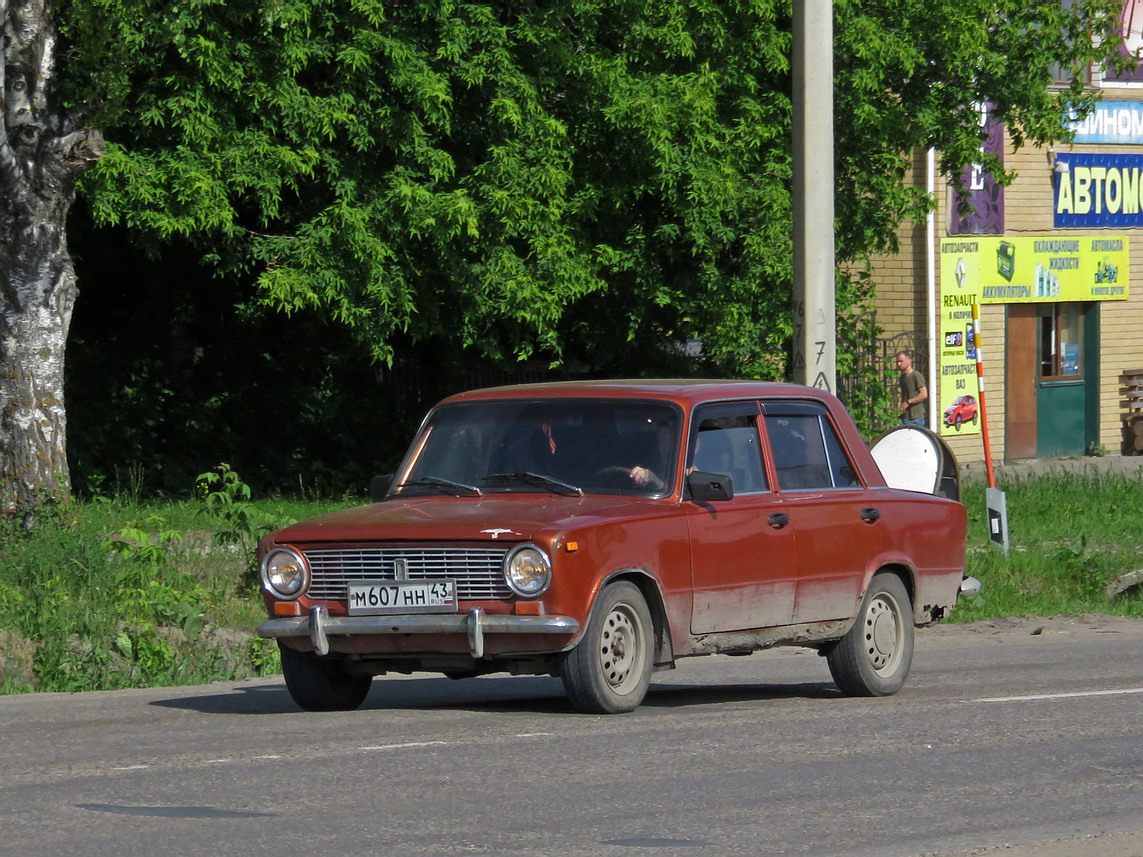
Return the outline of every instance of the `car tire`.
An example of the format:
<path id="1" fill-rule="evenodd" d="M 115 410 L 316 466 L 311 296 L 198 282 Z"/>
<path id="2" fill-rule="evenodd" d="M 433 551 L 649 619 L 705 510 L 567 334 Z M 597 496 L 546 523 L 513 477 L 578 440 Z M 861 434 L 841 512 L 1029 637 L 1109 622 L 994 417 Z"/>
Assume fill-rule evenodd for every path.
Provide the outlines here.
<path id="1" fill-rule="evenodd" d="M 887 696 L 897 693 L 904 684 L 910 670 L 914 647 L 914 629 L 911 603 L 905 587 L 900 578 L 893 574 L 883 573 L 874 576 L 865 594 L 855 624 L 826 656 L 831 675 L 841 691 L 850 696 Z"/>
<path id="2" fill-rule="evenodd" d="M 296 704 L 305 711 L 344 711 L 357 709 L 368 694 L 372 681 L 372 675 L 358 675 L 347 672 L 339 661 L 320 658 L 313 655 L 298 652 L 279 644 L 283 673 L 288 692 Z"/>
<path id="3" fill-rule="evenodd" d="M 958 414 L 955 418 L 954 426 L 956 431 L 960 431 L 963 421 L 962 417 Z"/>
<path id="4" fill-rule="evenodd" d="M 622 581 L 609 585 L 602 591 L 592 608 L 584 634 L 577 646 L 565 655 L 560 672 L 567 695 L 573 707 L 584 713 L 608 714 L 632 711 L 641 703 L 649 686 L 653 663 L 653 622 L 644 596 L 633 583 Z"/>

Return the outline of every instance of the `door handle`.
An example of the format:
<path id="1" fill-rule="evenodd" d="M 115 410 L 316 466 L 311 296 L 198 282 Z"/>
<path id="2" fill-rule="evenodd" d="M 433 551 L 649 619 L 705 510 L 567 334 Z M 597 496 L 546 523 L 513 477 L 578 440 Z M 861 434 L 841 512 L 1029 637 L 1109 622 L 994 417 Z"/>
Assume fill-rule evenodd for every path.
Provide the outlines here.
<path id="1" fill-rule="evenodd" d="M 860 510 L 860 516 L 863 521 L 869 524 L 876 522 L 880 518 L 881 514 L 879 509 L 872 507 L 868 507 Z"/>
<path id="2" fill-rule="evenodd" d="M 776 529 L 780 529 L 786 526 L 789 522 L 789 516 L 784 513 L 773 513 L 769 515 L 768 522 L 771 527 Z"/>

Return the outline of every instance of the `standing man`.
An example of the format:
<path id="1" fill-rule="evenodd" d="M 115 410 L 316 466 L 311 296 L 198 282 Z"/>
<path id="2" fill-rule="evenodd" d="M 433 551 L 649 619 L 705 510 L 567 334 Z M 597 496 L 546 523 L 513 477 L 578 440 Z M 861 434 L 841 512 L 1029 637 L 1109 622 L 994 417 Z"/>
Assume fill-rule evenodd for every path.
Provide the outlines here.
<path id="1" fill-rule="evenodd" d="M 896 366 L 900 373 L 898 384 L 900 393 L 899 408 L 901 423 L 926 427 L 926 402 L 928 398 L 927 386 L 923 375 L 913 367 L 912 352 L 903 350 L 896 353 Z"/>

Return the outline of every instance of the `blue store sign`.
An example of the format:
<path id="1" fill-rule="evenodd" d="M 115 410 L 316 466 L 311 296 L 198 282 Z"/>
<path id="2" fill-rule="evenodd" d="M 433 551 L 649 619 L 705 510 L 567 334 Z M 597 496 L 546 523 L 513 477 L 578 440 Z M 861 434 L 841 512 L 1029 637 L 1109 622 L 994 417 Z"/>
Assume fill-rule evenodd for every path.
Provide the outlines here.
<path id="1" fill-rule="evenodd" d="M 1143 103 L 1131 101 L 1101 101 L 1095 105 L 1094 111 L 1082 121 L 1071 123 L 1071 127 L 1075 132 L 1074 143 L 1125 144 L 1136 144 L 1143 143 Z"/>
<path id="2" fill-rule="evenodd" d="M 1059 155 L 1053 190 L 1054 227 L 1059 228 L 1110 228 L 1143 227 L 1143 155 L 1070 153 Z M 1066 170 L 1060 171 L 1060 165 L 1066 165 Z"/>

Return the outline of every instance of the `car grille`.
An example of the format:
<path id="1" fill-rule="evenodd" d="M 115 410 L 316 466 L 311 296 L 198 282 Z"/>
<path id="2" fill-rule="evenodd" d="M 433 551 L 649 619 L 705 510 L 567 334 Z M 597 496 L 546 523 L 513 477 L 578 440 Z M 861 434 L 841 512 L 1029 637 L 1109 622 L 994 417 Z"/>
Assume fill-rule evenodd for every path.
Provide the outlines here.
<path id="1" fill-rule="evenodd" d="M 402 548 L 312 548 L 303 551 L 312 571 L 312 580 L 307 596 L 320 600 L 346 600 L 348 584 L 355 582 L 397 579 L 396 569 L 399 561 L 404 561 L 405 579 L 456 579 L 458 600 L 490 600 L 510 598 L 512 594 L 503 576 L 503 562 L 508 548 L 454 548 L 432 549 Z"/>

